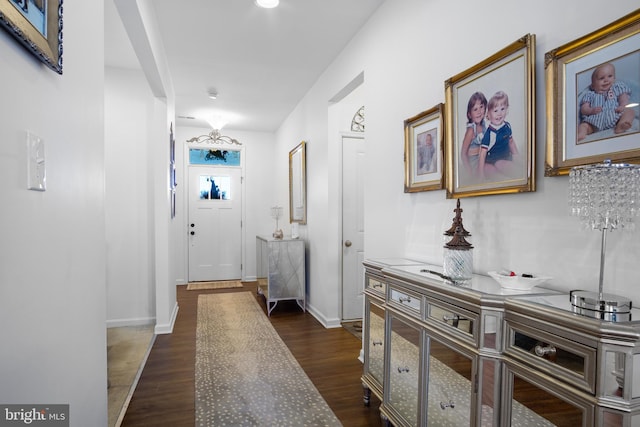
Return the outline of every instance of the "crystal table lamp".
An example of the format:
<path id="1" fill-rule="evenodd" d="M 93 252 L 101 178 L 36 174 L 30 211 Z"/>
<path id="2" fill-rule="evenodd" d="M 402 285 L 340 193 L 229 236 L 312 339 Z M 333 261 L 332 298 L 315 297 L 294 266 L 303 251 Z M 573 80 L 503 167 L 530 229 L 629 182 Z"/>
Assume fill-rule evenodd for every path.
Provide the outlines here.
<path id="1" fill-rule="evenodd" d="M 606 242 L 606 230 L 612 231 L 618 228 L 633 227 L 633 219 L 640 214 L 640 165 L 622 164 L 613 164 L 608 160 L 603 163 L 571 168 L 569 186 L 569 203 L 572 215 L 577 216 L 586 227 L 595 230 L 602 230 L 601 246 L 599 292 L 571 291 L 571 302 L 576 312 L 605 320 L 612 321 L 630 319 L 631 301 L 624 297 L 604 293 L 603 289 Z"/>
<path id="2" fill-rule="evenodd" d="M 276 228 L 272 236 L 277 239 L 282 239 L 283 237 L 283 232 L 279 227 L 278 221 L 282 216 L 283 212 L 283 208 L 279 206 L 273 206 L 275 207 L 271 207 L 271 214 L 272 218 L 276 220 Z"/>

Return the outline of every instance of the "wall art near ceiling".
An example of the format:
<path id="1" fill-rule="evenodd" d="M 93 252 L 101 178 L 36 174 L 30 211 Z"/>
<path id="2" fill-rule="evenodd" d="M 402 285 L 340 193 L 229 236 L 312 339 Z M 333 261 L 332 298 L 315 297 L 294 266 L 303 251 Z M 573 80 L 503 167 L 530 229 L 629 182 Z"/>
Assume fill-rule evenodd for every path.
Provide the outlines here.
<path id="1" fill-rule="evenodd" d="M 56 72 L 62 75 L 62 54 L 63 0 L 0 0 L 0 22 L 6 29 L 41 61 Z"/>
<path id="2" fill-rule="evenodd" d="M 527 34 L 477 65 L 445 81 L 446 106 L 445 111 L 445 146 L 447 198 L 535 191 L 535 35 Z"/>
<path id="3" fill-rule="evenodd" d="M 601 162 L 607 159 L 617 162 L 640 163 L 640 9 L 600 29 L 546 53 L 545 61 L 547 111 L 547 135 L 545 176 L 567 175 L 572 167 Z"/>
<path id="4" fill-rule="evenodd" d="M 189 148 L 189 164 L 194 165 L 235 166 L 241 166 L 241 150 L 215 149 Z"/>
<path id="5" fill-rule="evenodd" d="M 404 151 L 405 177 L 404 192 L 415 192 L 431 190 L 438 190 L 443 188 L 444 178 L 443 168 L 444 164 L 443 149 L 444 140 L 443 115 L 444 104 L 439 104 L 432 108 L 404 121 L 404 131 L 405 147 Z"/>

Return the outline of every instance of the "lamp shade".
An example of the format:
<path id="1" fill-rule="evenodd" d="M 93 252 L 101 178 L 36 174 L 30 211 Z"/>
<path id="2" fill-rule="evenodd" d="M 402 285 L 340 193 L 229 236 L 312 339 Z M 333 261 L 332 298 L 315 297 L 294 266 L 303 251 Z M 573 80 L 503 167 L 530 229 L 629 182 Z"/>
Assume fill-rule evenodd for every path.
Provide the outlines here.
<path id="1" fill-rule="evenodd" d="M 572 215 L 577 216 L 585 226 L 598 230 L 607 229 L 611 230 L 632 225 L 634 217 L 640 215 L 640 165 L 626 164 L 613 164 L 608 161 L 602 163 L 571 168 L 569 190 L 569 202 Z"/>

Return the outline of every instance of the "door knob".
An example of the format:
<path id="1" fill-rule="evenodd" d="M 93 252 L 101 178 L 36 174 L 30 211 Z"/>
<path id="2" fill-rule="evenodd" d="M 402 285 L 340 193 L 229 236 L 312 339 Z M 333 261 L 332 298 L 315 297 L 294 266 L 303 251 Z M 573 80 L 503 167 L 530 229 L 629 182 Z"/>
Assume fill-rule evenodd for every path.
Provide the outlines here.
<path id="1" fill-rule="evenodd" d="M 344 244 L 345 244 L 346 247 L 350 247 L 352 246 L 352 242 L 350 240 L 346 240 Z"/>
<path id="2" fill-rule="evenodd" d="M 192 223 L 189 225 L 193 228 L 195 225 L 196 224 Z"/>
<path id="3" fill-rule="evenodd" d="M 195 235 L 195 233 L 196 232 L 192 231 L 191 230 L 190 235 L 194 236 L 192 235 Z"/>

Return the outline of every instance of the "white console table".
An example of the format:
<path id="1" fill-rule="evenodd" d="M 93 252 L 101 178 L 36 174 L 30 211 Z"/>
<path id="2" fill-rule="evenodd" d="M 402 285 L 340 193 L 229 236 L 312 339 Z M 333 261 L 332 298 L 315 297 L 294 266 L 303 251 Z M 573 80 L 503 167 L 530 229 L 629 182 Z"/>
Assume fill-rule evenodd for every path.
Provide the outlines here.
<path id="1" fill-rule="evenodd" d="M 257 292 L 265 297 L 269 317 L 279 300 L 296 300 L 297 304 L 305 311 L 306 307 L 305 278 L 305 248 L 303 240 L 287 238 L 277 239 L 260 236 L 256 236 L 256 256 L 258 285 Z"/>

